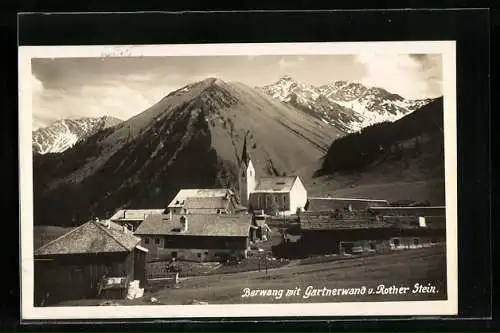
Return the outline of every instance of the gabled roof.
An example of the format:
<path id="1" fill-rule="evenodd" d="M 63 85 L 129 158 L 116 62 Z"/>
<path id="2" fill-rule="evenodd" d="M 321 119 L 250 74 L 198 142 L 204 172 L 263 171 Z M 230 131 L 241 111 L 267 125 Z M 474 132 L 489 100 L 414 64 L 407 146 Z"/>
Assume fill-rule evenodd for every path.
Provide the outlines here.
<path id="1" fill-rule="evenodd" d="M 120 209 L 109 219 L 113 221 L 118 220 L 126 221 L 127 220 L 144 220 L 148 215 L 153 214 L 161 214 L 166 210 L 164 209 Z"/>
<path id="2" fill-rule="evenodd" d="M 298 176 L 288 176 L 284 177 L 264 177 L 259 179 L 253 192 L 267 192 L 271 193 L 280 192 L 285 193 L 290 192 Z"/>
<path id="3" fill-rule="evenodd" d="M 178 207 L 184 207 L 185 201 L 188 198 L 196 197 L 196 198 L 219 197 L 229 197 L 235 195 L 230 189 L 224 188 L 220 188 L 218 189 L 181 189 L 168 205 L 169 208 Z"/>
<path id="4" fill-rule="evenodd" d="M 225 197 L 189 197 L 185 199 L 183 207 L 188 210 L 193 209 L 226 209 L 230 203 L 230 199 Z"/>
<path id="5" fill-rule="evenodd" d="M 234 215 L 200 214 L 187 214 L 187 215 L 173 215 L 171 221 L 168 215 L 151 215 L 139 226 L 135 232 L 136 235 L 163 235 L 196 236 L 242 237 L 248 236 L 251 220 L 251 216 L 246 214 Z M 182 232 L 180 220 L 182 216 L 186 217 L 188 227 L 186 231 Z"/>
<path id="6" fill-rule="evenodd" d="M 115 223 L 108 221 L 89 221 L 58 238 L 41 247 L 35 251 L 35 255 L 50 255 L 73 254 L 84 254 L 114 252 L 131 252 L 139 243 L 141 239 L 133 235 L 131 231 L 124 232 L 123 227 Z M 109 228 L 104 224 L 109 222 Z"/>

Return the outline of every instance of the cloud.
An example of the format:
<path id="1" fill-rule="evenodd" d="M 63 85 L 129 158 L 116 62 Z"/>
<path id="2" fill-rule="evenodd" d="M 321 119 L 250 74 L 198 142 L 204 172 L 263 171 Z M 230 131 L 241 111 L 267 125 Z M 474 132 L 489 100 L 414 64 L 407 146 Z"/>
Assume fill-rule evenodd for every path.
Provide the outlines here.
<path id="1" fill-rule="evenodd" d="M 35 75 L 31 74 L 31 84 L 30 82 L 31 89 L 33 94 L 39 94 L 43 92 L 44 88 L 43 84 Z"/>
<path id="2" fill-rule="evenodd" d="M 180 88 L 176 85 L 170 85 L 166 82 L 147 80 L 146 76 L 142 77 L 135 76 L 127 80 L 109 80 L 72 86 L 64 88 L 47 88 L 40 90 L 43 85 L 33 84 L 33 91 L 37 93 L 33 100 L 33 125 L 34 129 L 42 126 L 46 126 L 55 121 L 61 119 L 84 117 L 95 117 L 107 115 L 126 120 L 138 113 L 143 111 L 152 106 L 171 91 Z"/>
<path id="3" fill-rule="evenodd" d="M 284 57 L 281 57 L 278 63 L 280 69 L 288 69 L 292 68 L 296 66 L 297 62 L 296 60 L 288 60 Z"/>
<path id="4" fill-rule="evenodd" d="M 441 60 L 439 56 L 396 54 L 387 54 L 361 54 L 357 56 L 357 61 L 363 65 L 365 70 L 365 74 L 360 81 L 365 85 L 381 87 L 391 92 L 399 94 L 407 98 L 418 98 L 435 97 L 442 94 Z"/>

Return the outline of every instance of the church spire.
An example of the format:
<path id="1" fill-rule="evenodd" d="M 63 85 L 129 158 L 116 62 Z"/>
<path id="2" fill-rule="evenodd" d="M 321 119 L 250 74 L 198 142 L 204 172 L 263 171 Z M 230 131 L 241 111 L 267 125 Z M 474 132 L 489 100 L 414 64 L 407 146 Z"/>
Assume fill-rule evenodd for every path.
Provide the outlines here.
<path id="1" fill-rule="evenodd" d="M 247 149 L 247 140 L 248 132 L 245 134 L 243 146 L 241 159 L 241 163 L 246 166 L 247 166 L 250 159 Z"/>

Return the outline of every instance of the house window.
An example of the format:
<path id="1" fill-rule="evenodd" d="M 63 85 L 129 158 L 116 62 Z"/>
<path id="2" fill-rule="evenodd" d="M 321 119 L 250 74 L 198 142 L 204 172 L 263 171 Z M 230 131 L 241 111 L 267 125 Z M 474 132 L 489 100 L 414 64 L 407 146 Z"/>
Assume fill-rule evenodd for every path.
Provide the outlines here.
<path id="1" fill-rule="evenodd" d="M 413 245 L 417 246 L 418 244 L 419 246 L 419 239 L 415 238 L 414 240 L 413 238 Z"/>
<path id="2" fill-rule="evenodd" d="M 369 245 L 369 247 L 370 251 L 374 251 L 376 250 L 376 246 L 374 242 L 370 242 Z"/>
<path id="3" fill-rule="evenodd" d="M 144 240 L 144 241 L 147 246 L 150 242 L 150 240 L 147 236 Z"/>
<path id="4" fill-rule="evenodd" d="M 201 258 L 202 253 L 201 255 L 201 253 L 197 253 L 197 257 L 200 258 Z"/>
<path id="5" fill-rule="evenodd" d="M 399 238 L 394 238 L 392 241 L 392 242 L 394 246 L 394 247 L 398 247 L 400 246 L 400 242 Z"/>
<path id="6" fill-rule="evenodd" d="M 173 251 L 175 252 L 171 252 L 172 259 L 173 258 L 177 258 L 177 252 Z"/>
<path id="7" fill-rule="evenodd" d="M 159 245 L 160 243 L 160 239 L 159 238 L 155 238 L 155 245 Z"/>

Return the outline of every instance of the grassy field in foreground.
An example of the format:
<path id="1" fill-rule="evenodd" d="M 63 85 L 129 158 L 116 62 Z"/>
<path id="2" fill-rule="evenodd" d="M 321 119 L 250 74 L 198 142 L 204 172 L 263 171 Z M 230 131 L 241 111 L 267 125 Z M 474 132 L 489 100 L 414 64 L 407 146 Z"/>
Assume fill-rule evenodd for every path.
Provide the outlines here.
<path id="1" fill-rule="evenodd" d="M 184 278 L 176 288 L 165 287 L 153 292 L 146 292 L 143 298 L 131 301 L 118 300 L 118 304 L 142 305 L 151 304 L 150 299 L 154 296 L 162 304 L 188 304 L 194 300 L 215 304 L 272 303 L 335 302 L 368 301 L 372 302 L 381 301 L 437 300 L 446 299 L 446 268 L 445 245 L 434 246 L 434 247 L 401 251 L 366 257 L 303 265 L 290 265 L 270 270 L 268 274 L 256 271 Z M 359 288 L 363 287 L 376 289 L 379 285 L 409 287 L 411 292 L 416 283 L 427 286 L 429 282 L 435 289 L 435 293 L 422 293 L 414 294 L 410 292 L 399 295 L 389 294 L 318 296 L 303 298 L 304 292 L 308 289 Z M 303 294 L 280 298 L 269 296 L 241 297 L 245 294 L 245 288 L 264 290 L 284 290 L 300 288 Z M 102 301 L 89 300 L 85 301 L 66 302 L 60 305 L 96 305 Z"/>

